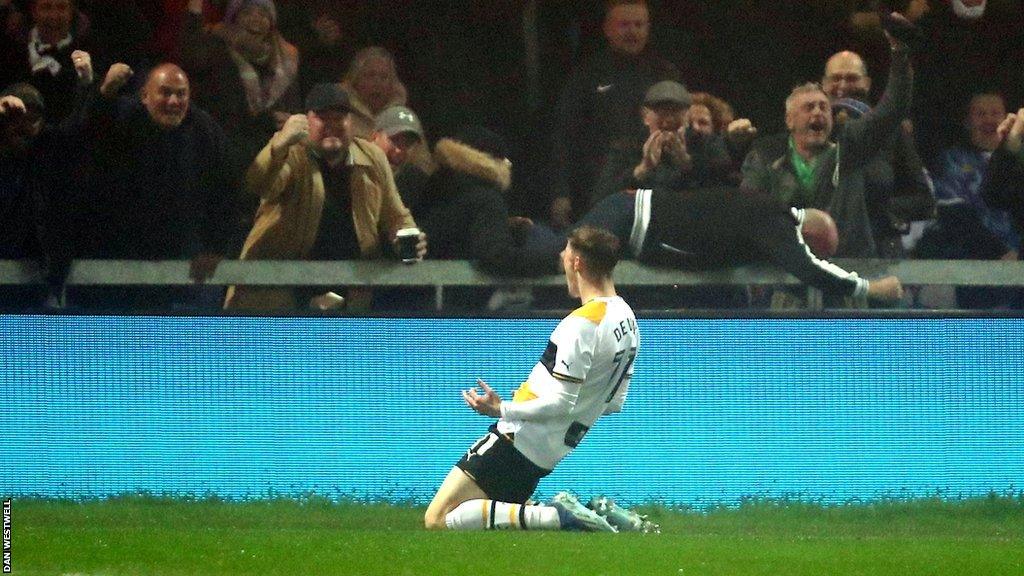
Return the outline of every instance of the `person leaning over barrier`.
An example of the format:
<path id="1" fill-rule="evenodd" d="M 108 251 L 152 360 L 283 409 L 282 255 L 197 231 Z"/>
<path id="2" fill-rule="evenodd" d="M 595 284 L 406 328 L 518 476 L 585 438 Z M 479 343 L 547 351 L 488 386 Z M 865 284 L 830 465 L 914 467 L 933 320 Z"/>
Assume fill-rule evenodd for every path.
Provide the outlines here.
<path id="1" fill-rule="evenodd" d="M 397 230 L 417 226 L 399 197 L 387 158 L 375 144 L 352 135 L 349 99 L 343 90 L 333 84 L 320 84 L 313 87 L 305 100 L 308 113 L 291 116 L 257 156 L 246 175 L 246 187 L 261 198 L 254 225 L 243 247 L 241 259 L 328 260 L 369 259 L 380 257 L 387 242 L 395 246 Z M 318 290 L 234 286 L 228 292 L 224 308 L 266 310 L 294 308 L 298 305 L 326 308 L 338 297 Z M 426 236 L 421 233 L 416 252 L 421 259 L 426 254 Z M 368 297 L 364 292 L 358 292 L 363 304 Z"/>
<path id="2" fill-rule="evenodd" d="M 641 263 L 691 270 L 706 270 L 759 262 L 771 262 L 805 283 L 828 295 L 862 297 L 884 302 L 898 301 L 903 295 L 902 283 L 895 275 L 869 281 L 826 260 L 834 251 L 840 240 L 835 224 L 827 213 L 819 210 L 792 208 L 765 194 L 720 187 L 699 190 L 677 191 L 662 189 L 625 190 L 607 197 L 581 218 L 578 224 L 606 229 L 618 237 L 626 252 Z M 552 249 L 547 257 L 554 260 L 555 254 Z M 547 231 L 530 231 L 539 236 Z"/>

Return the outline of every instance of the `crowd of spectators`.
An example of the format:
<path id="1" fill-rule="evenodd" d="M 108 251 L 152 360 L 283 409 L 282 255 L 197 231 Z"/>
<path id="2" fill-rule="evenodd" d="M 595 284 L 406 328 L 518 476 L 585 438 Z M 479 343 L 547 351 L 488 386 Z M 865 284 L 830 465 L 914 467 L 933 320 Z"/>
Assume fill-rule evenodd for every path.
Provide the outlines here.
<path id="1" fill-rule="evenodd" d="M 37 259 L 45 272 L 46 286 L 3 288 L 0 303 L 6 309 L 59 304 L 101 309 L 200 309 L 285 310 L 384 307 L 395 302 L 379 290 L 232 287 L 225 292 L 202 284 L 222 259 L 326 260 L 397 258 L 397 230 L 419 227 L 418 257 L 471 260 L 495 276 L 530 276 L 557 272 L 550 250 L 578 220 L 610 196 L 637 189 L 688 191 L 726 188 L 832 214 L 840 235 L 835 257 L 1019 260 L 1024 208 L 1024 107 L 1024 48 L 1024 4 L 1019 0 L 907 0 L 892 2 L 830 0 L 825 2 L 610 0 L 604 3 L 527 1 L 398 3 L 301 0 L 0 0 L 0 259 Z M 66 294 L 61 284 L 72 259 L 191 260 L 195 288 L 78 288 Z M 975 308 L 1019 308 L 1024 302 L 1018 290 L 957 290 L 955 305 Z M 726 305 L 756 305 L 762 294 L 721 292 Z M 715 292 L 697 300 L 676 299 L 672 306 L 706 306 Z"/>

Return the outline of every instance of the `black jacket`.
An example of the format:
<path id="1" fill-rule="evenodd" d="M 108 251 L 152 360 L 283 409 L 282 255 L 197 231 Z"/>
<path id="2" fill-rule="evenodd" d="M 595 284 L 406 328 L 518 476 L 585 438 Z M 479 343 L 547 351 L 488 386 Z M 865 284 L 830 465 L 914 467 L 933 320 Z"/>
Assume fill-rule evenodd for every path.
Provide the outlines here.
<path id="1" fill-rule="evenodd" d="M 232 182 L 225 169 L 225 139 L 222 130 L 205 112 L 193 106 L 181 124 L 173 130 L 163 130 L 153 123 L 145 107 L 135 98 L 107 99 L 93 92 L 87 114 L 87 132 L 92 142 L 91 180 L 79 211 L 84 218 L 80 225 L 85 256 L 103 258 L 146 259 L 171 259 L 190 258 L 201 253 L 225 254 L 230 250 Z"/>
<path id="2" fill-rule="evenodd" d="M 655 189 L 651 195 L 650 220 L 639 259 L 647 263 L 693 269 L 711 269 L 760 262 L 771 262 L 804 282 L 829 294 L 845 296 L 855 295 L 867 287 L 857 276 L 813 255 L 797 230 L 799 212 L 764 194 L 740 192 L 732 188 L 722 187 L 681 192 Z"/>
<path id="3" fill-rule="evenodd" d="M 992 154 L 985 180 L 982 186 L 982 196 L 991 208 L 1006 210 L 1010 214 L 1019 233 L 1024 237 L 1024 154 L 1015 155 L 1000 147 Z"/>
<path id="4" fill-rule="evenodd" d="M 587 209 L 586 201 L 603 165 L 611 143 L 617 139 L 629 139 L 643 128 L 638 122 L 642 100 L 647 89 L 661 80 L 680 80 L 678 70 L 670 63 L 649 51 L 637 57 L 626 56 L 607 48 L 597 54 L 573 73 L 567 82 L 559 101 L 553 139 L 555 167 L 554 196 L 573 199 L 577 212 L 581 213 Z"/>
<path id="5" fill-rule="evenodd" d="M 429 257 L 440 259 L 466 259 L 476 261 L 483 271 L 498 276 L 533 276 L 556 272 L 557 259 L 540 254 L 536 255 L 516 244 L 508 225 L 509 215 L 503 194 L 511 182 L 510 167 L 504 162 L 462 143 L 449 139 L 442 139 L 436 146 L 434 155 L 439 168 L 430 178 L 423 195 L 413 212 L 416 221 L 428 236 Z"/>

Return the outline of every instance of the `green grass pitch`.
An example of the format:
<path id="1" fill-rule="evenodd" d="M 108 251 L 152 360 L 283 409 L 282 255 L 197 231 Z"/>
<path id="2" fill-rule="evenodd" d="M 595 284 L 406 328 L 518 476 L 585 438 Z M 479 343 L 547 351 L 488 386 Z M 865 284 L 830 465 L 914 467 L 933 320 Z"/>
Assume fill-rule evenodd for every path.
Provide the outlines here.
<path id="1" fill-rule="evenodd" d="M 736 508 L 700 512 L 652 508 L 642 509 L 662 524 L 662 534 L 604 534 L 541 532 L 428 532 L 421 528 L 422 508 L 383 505 L 337 504 L 322 499 L 243 502 L 195 501 L 133 497 L 83 503 L 14 499 L 12 510 L 12 574 L 97 576 L 230 575 L 469 575 L 480 576 L 601 575 L 734 576 L 759 575 L 1024 576 L 1024 495 L 949 502 L 930 500 L 837 506 L 755 501 Z"/>

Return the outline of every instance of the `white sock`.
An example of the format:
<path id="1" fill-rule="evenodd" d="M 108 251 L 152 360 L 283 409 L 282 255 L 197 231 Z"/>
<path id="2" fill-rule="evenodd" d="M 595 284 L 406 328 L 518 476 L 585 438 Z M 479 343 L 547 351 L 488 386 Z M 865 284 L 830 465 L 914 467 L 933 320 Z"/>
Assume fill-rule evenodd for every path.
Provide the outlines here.
<path id="1" fill-rule="evenodd" d="M 445 516 L 447 529 L 458 530 L 520 529 L 525 530 L 559 530 L 560 526 L 557 509 L 550 506 L 514 504 L 486 499 L 477 499 L 464 502 Z"/>

